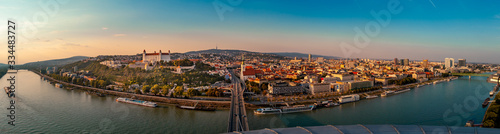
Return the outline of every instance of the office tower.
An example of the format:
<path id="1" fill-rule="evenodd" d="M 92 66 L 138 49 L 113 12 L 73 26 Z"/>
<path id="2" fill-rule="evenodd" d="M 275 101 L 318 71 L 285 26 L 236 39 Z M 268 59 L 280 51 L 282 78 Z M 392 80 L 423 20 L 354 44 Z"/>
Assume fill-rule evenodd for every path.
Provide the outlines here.
<path id="1" fill-rule="evenodd" d="M 452 58 L 445 58 L 445 68 L 447 69 L 455 67 L 454 66 L 454 59 Z"/>
<path id="2" fill-rule="evenodd" d="M 423 67 L 427 68 L 428 66 L 428 59 L 424 59 L 426 60 L 423 60 Z"/>
<path id="3" fill-rule="evenodd" d="M 394 65 L 398 65 L 398 59 L 396 58 L 394 58 Z"/>
<path id="4" fill-rule="evenodd" d="M 466 65 L 466 59 L 458 59 L 458 67 L 465 67 Z"/>

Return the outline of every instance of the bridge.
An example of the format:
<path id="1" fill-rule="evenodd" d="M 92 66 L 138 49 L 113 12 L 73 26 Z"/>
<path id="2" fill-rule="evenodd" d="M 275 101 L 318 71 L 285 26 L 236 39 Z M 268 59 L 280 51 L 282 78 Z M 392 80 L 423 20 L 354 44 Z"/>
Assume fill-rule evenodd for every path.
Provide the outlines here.
<path id="1" fill-rule="evenodd" d="M 245 88 L 245 84 L 233 74 L 231 70 L 229 71 L 232 77 L 233 88 L 231 91 L 231 102 L 229 118 L 227 132 L 238 132 L 249 131 L 249 127 L 247 117 L 243 95 Z"/>
<path id="2" fill-rule="evenodd" d="M 492 75 L 490 74 L 485 74 L 471 73 L 451 73 L 451 75 L 458 76 L 475 76 L 484 77 L 488 77 Z"/>

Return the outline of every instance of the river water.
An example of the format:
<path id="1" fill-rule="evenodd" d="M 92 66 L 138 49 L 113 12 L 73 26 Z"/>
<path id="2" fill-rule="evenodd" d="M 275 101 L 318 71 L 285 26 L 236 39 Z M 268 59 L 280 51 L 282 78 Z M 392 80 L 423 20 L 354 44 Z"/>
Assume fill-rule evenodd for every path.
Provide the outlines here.
<path id="1" fill-rule="evenodd" d="M 0 95 L 0 115 L 0 133 L 136 133 L 223 133 L 227 130 L 228 110 L 208 111 L 194 111 L 179 109 L 174 106 L 162 106 L 158 108 L 151 108 L 116 102 L 114 96 L 100 97 L 88 95 L 83 91 L 57 88 L 45 81 L 41 80 L 39 76 L 29 71 L 19 71 L 16 78 L 17 85 L 15 102 L 15 127 L 7 124 L 10 119 L 6 116 L 10 113 L 8 109 L 10 99 L 4 94 Z M 434 85 L 426 85 L 401 94 L 360 101 L 331 108 L 324 108 L 309 112 L 277 115 L 254 115 L 251 110 L 247 111 L 250 130 L 256 129 L 303 126 L 366 124 L 403 124 L 462 126 L 469 120 L 481 121 L 486 109 L 480 106 L 494 85 L 485 81 L 486 77 L 474 77 L 470 80 L 464 77 L 448 82 L 444 82 Z M 2 77 L 0 81 L 2 88 L 8 84 L 7 77 Z"/>

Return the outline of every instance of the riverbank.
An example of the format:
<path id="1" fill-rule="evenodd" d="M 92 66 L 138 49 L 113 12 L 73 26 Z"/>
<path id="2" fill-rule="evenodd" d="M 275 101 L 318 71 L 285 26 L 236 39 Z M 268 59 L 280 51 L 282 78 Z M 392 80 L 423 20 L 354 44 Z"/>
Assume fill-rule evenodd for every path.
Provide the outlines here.
<path id="1" fill-rule="evenodd" d="M 483 122 L 483 127 L 496 128 L 500 128 L 500 116 L 497 114 L 500 114 L 500 94 L 496 94 L 494 98 L 492 99 L 493 101 L 488 107 L 483 118 L 482 124 Z"/>
<path id="2" fill-rule="evenodd" d="M 78 89 L 85 90 L 89 92 L 115 96 L 120 97 L 133 98 L 141 100 L 156 102 L 160 105 L 172 105 L 193 106 L 197 103 L 197 107 L 204 108 L 210 108 L 219 110 L 230 109 L 230 101 L 226 100 L 207 100 L 193 99 L 173 98 L 162 96 L 157 96 L 138 94 L 133 93 L 116 91 L 84 86 L 65 82 L 57 80 L 49 76 L 40 73 L 35 71 L 31 71 L 40 76 L 45 78 L 50 81 L 57 83 L 63 84 L 65 87 L 69 87 L 71 89 Z M 338 103 L 338 98 L 346 94 L 332 93 L 331 95 L 319 98 L 313 98 L 307 99 L 307 96 L 294 97 L 297 98 L 303 98 L 303 100 L 289 101 L 273 101 L 269 102 L 255 101 L 246 101 L 245 106 L 248 109 L 257 109 L 263 106 L 278 105 L 284 105 L 291 104 L 289 105 L 300 104 L 313 104 L 322 101 L 331 100 Z M 360 100 L 366 99 L 364 98 L 369 95 L 374 95 L 379 96 L 386 91 L 391 90 L 399 90 L 409 88 L 414 88 L 420 85 L 427 85 L 428 83 L 432 83 L 436 81 L 444 81 L 447 79 L 451 79 L 457 76 L 448 77 L 431 80 L 425 82 L 408 84 L 407 85 L 395 86 L 388 88 L 384 88 L 372 91 L 360 93 Z M 276 98 L 270 99 L 275 100 Z"/>
<path id="3" fill-rule="evenodd" d="M 229 109 L 230 107 L 230 101 L 220 101 L 198 100 L 188 99 L 176 98 L 172 98 L 161 96 L 156 96 L 137 94 L 132 93 L 109 90 L 107 90 L 98 88 L 82 86 L 82 85 L 73 84 L 57 80 L 49 76 L 40 73 L 35 71 L 30 71 L 50 81 L 55 83 L 59 83 L 65 86 L 65 87 L 69 87 L 73 89 L 79 89 L 88 91 L 102 94 L 115 96 L 119 97 L 132 98 L 136 99 L 141 100 L 156 102 L 160 105 L 174 105 L 193 106 L 197 103 L 197 107 L 204 108 L 212 108 L 220 110 L 223 109 Z M 247 103 L 246 106 L 250 109 L 254 109 L 259 108 L 255 106 Z"/>

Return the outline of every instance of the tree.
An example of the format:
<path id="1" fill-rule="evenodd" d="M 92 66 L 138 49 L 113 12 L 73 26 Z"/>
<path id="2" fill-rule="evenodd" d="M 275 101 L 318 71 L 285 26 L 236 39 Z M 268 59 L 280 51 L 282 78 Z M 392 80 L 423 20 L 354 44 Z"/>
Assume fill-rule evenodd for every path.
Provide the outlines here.
<path id="1" fill-rule="evenodd" d="M 141 90 L 138 88 L 137 87 L 134 91 L 134 93 L 139 94 L 141 94 Z"/>
<path id="2" fill-rule="evenodd" d="M 184 89 L 182 86 L 178 86 L 175 88 L 174 95 L 174 96 L 178 96 L 183 95 Z"/>
<path id="3" fill-rule="evenodd" d="M 157 95 L 159 93 L 160 87 L 158 84 L 156 84 L 152 87 L 151 88 L 151 93 L 154 93 L 152 94 Z"/>
<path id="4" fill-rule="evenodd" d="M 171 88 L 171 86 L 169 85 L 165 85 L 161 86 L 161 91 L 162 89 L 161 94 L 165 96 L 169 93 L 169 91 Z"/>
<path id="5" fill-rule="evenodd" d="M 103 80 L 98 80 L 98 84 L 100 88 L 104 88 L 107 84 L 107 82 Z"/>
<path id="6" fill-rule="evenodd" d="M 143 85 L 142 90 L 143 93 L 146 94 L 150 92 L 151 86 L 149 85 Z"/>
<path id="7" fill-rule="evenodd" d="M 188 88 L 187 95 L 191 97 L 192 96 L 196 96 L 200 94 L 200 92 L 199 91 L 192 88 L 190 88 L 189 90 Z"/>

